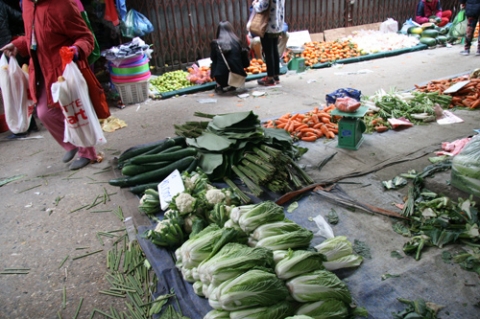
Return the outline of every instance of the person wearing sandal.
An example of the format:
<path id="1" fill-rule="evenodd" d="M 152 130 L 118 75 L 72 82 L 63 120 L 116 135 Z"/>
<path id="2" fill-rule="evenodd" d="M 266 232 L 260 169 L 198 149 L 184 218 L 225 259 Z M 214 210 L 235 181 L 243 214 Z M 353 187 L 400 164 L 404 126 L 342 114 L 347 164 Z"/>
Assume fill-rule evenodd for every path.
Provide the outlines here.
<path id="1" fill-rule="evenodd" d="M 252 4 L 254 10 L 259 13 L 269 9 L 270 13 L 269 22 L 265 34 L 261 39 L 262 48 L 263 48 L 265 62 L 267 67 L 267 76 L 257 81 L 259 85 L 268 86 L 272 86 L 278 84 L 280 81 L 279 77 L 280 73 L 280 56 L 278 50 L 278 45 L 279 37 L 282 33 L 284 25 L 284 14 L 285 0 L 279 0 L 275 1 L 271 0 L 254 0 Z"/>
<path id="2" fill-rule="evenodd" d="M 59 104 L 53 102 L 51 86 L 63 72 L 62 62 L 59 51 L 61 47 L 69 47 L 75 51 L 76 59 L 85 61 L 94 48 L 94 37 L 82 17 L 76 3 L 72 0 L 23 0 L 22 6 L 25 35 L 19 37 L 0 49 L 8 56 L 15 56 L 17 52 L 24 56 L 29 56 L 29 89 L 36 106 L 37 117 L 43 124 L 59 145 L 63 147 L 66 152 L 61 160 L 65 163 L 72 161 L 68 168 L 72 170 L 77 170 L 97 160 L 97 155 L 94 147 L 78 147 L 70 143 L 64 143 L 65 118 Z"/>

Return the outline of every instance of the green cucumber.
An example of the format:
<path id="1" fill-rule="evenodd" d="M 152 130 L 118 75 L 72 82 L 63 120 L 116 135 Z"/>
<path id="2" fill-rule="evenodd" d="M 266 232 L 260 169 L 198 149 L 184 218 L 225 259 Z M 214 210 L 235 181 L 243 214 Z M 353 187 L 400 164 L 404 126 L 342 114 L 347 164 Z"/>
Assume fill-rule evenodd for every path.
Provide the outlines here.
<path id="1" fill-rule="evenodd" d="M 152 183 L 148 183 L 130 187 L 129 190 L 132 193 L 138 195 L 143 195 L 147 189 L 152 189 L 156 190 L 158 187 L 159 182 L 156 182 Z"/>
<path id="2" fill-rule="evenodd" d="M 169 138 L 154 142 L 138 145 L 130 148 L 125 151 L 119 156 L 118 161 L 120 163 L 137 156 L 140 155 L 151 152 L 155 154 L 169 147 L 176 145 L 186 145 L 185 138 L 181 136 L 176 136 L 178 137 Z"/>
<path id="3" fill-rule="evenodd" d="M 186 170 L 188 173 L 192 173 L 197 167 L 199 160 L 200 159 L 196 158 L 194 160 Z"/>
<path id="4" fill-rule="evenodd" d="M 163 153 L 159 154 L 151 155 L 144 155 L 135 157 L 131 160 L 131 164 L 142 164 L 154 162 L 167 161 L 175 161 L 183 158 L 188 156 L 197 155 L 197 149 L 193 147 L 188 147 L 177 151 Z"/>
<path id="5" fill-rule="evenodd" d="M 171 163 L 171 161 L 164 161 L 162 162 L 148 163 L 140 165 L 130 164 L 123 166 L 122 171 L 122 175 L 127 176 L 133 176 L 142 173 L 150 171 L 164 167 Z"/>
<path id="6" fill-rule="evenodd" d="M 181 172 L 189 167 L 190 164 L 195 160 L 195 156 L 188 156 L 173 162 L 166 166 L 155 170 L 135 175 L 136 176 L 118 178 L 109 180 L 109 184 L 113 186 L 126 187 L 156 182 L 160 182 L 176 169 L 177 169 Z"/>

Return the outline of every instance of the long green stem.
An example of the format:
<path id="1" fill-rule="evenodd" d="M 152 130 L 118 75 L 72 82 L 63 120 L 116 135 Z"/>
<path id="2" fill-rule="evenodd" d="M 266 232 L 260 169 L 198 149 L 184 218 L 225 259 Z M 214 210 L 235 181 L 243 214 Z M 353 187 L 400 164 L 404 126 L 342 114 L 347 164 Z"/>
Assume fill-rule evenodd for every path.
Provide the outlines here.
<path id="1" fill-rule="evenodd" d="M 240 190 L 236 184 L 229 178 L 225 176 L 223 178 L 225 182 L 233 191 L 240 199 L 244 204 L 247 204 L 251 202 L 251 200 L 244 192 Z"/>
<path id="2" fill-rule="evenodd" d="M 242 172 L 235 166 L 233 164 L 232 169 L 237 176 L 244 182 L 247 187 L 256 197 L 260 197 L 263 193 L 263 190 L 256 184 L 251 180 Z"/>

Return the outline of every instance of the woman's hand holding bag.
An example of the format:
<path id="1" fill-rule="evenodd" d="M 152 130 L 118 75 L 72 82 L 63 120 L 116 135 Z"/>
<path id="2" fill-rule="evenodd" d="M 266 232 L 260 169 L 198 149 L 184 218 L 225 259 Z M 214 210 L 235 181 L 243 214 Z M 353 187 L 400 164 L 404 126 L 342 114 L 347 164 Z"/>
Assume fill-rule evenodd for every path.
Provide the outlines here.
<path id="1" fill-rule="evenodd" d="M 63 74 L 58 81 L 52 84 L 52 96 L 55 102 L 59 102 L 63 113 L 65 117 L 65 129 L 64 142 L 69 142 L 78 147 L 90 147 L 105 144 L 106 140 L 97 116 L 94 110 L 89 96 L 88 87 L 84 78 L 78 67 L 73 61 L 73 51 L 67 47 L 63 47 L 60 51 L 65 68 Z"/>

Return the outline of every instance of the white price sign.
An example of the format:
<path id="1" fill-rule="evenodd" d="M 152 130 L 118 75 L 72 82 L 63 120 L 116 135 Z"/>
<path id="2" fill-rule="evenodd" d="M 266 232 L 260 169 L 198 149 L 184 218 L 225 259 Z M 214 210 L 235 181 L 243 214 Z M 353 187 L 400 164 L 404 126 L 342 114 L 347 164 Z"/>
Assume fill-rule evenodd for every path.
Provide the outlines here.
<path id="1" fill-rule="evenodd" d="M 161 182 L 158 186 L 158 190 L 160 199 L 161 209 L 166 210 L 169 204 L 173 197 L 179 193 L 183 192 L 185 189 L 181 175 L 179 171 L 175 170 Z"/>

